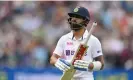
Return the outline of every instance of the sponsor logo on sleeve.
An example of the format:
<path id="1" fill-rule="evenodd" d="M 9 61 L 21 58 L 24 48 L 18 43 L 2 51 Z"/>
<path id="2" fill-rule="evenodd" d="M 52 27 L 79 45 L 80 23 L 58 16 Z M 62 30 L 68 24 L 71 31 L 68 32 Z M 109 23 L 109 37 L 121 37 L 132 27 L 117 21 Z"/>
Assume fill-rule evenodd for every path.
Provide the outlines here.
<path id="1" fill-rule="evenodd" d="M 98 53 L 102 52 L 100 51 L 100 50 L 96 52 Z"/>

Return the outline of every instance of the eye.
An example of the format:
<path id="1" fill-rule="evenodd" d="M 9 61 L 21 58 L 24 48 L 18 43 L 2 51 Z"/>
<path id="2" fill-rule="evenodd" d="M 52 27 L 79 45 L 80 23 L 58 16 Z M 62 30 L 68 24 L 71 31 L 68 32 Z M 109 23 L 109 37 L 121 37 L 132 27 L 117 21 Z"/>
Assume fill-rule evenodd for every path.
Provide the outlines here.
<path id="1" fill-rule="evenodd" d="M 71 18 L 70 16 L 69 20 L 73 19 Z"/>
<path id="2" fill-rule="evenodd" d="M 70 18 L 72 17 L 68 18 L 68 21 L 71 21 L 72 18 Z"/>
<path id="3" fill-rule="evenodd" d="M 72 16 L 71 21 L 76 21 L 78 19 L 74 17 L 73 18 Z"/>

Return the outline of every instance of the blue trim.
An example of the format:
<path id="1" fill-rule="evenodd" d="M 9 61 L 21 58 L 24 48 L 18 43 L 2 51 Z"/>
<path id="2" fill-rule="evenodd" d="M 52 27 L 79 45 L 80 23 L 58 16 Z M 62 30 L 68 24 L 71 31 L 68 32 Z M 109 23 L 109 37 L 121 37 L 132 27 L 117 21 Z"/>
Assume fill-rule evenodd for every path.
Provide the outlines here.
<path id="1" fill-rule="evenodd" d="M 70 64 L 63 59 L 59 59 L 59 60 L 68 66 L 72 66 Z"/>

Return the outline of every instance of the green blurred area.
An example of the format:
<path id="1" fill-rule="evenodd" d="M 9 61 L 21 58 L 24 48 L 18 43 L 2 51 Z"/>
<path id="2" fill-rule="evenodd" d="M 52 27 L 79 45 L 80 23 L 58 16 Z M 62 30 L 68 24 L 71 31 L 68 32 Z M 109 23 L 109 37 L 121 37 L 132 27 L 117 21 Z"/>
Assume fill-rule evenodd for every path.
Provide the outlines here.
<path id="1" fill-rule="evenodd" d="M 0 71 L 0 80 L 8 80 L 8 78 L 6 72 L 4 72 Z"/>

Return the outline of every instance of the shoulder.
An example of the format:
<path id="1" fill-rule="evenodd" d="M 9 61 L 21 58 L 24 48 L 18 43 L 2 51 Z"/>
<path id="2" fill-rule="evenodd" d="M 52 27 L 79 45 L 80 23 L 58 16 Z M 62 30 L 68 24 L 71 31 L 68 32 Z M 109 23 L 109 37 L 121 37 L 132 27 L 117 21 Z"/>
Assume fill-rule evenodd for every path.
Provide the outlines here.
<path id="1" fill-rule="evenodd" d="M 95 43 L 98 42 L 100 42 L 98 38 L 96 36 L 92 35 L 91 36 L 91 41 Z"/>
<path id="2" fill-rule="evenodd" d="M 92 35 L 91 34 L 91 39 L 95 40 L 99 40 L 98 39 L 96 36 Z"/>
<path id="3" fill-rule="evenodd" d="M 94 48 L 100 47 L 99 48 L 101 47 L 101 43 L 99 39 L 93 35 L 91 37 L 91 43 Z"/>

